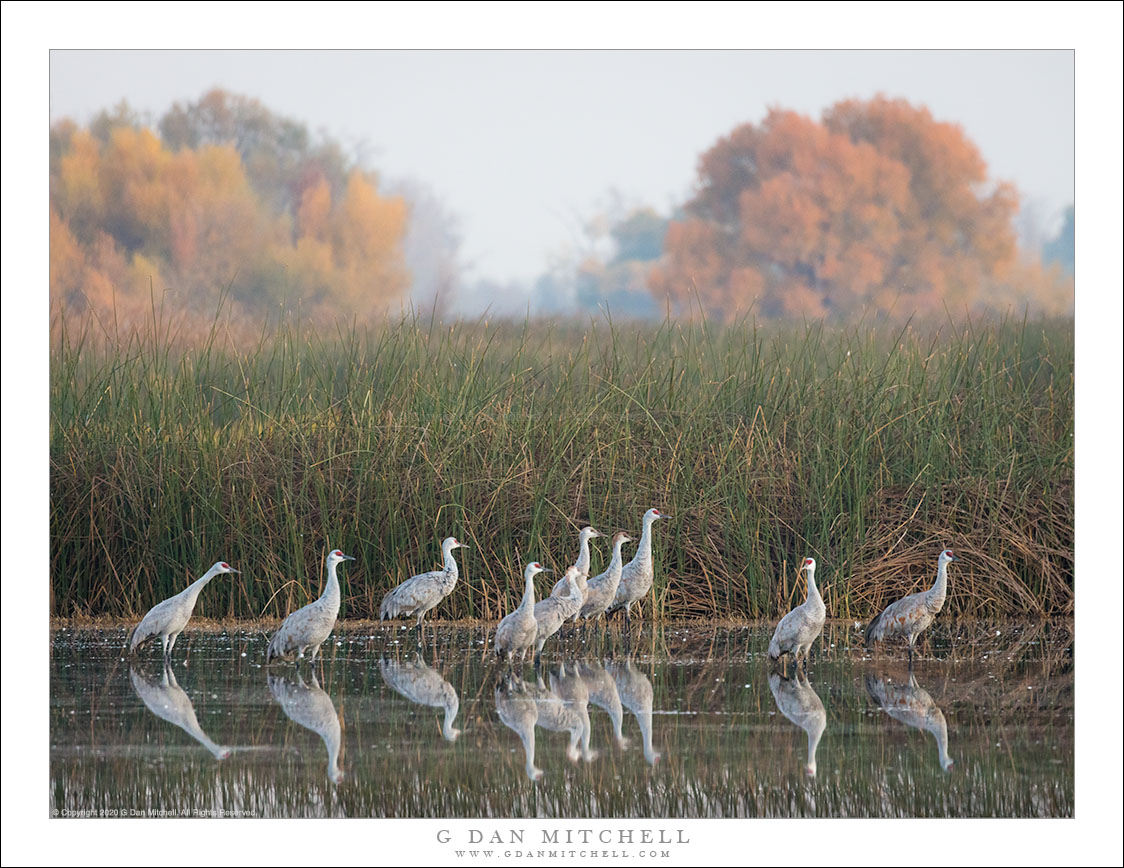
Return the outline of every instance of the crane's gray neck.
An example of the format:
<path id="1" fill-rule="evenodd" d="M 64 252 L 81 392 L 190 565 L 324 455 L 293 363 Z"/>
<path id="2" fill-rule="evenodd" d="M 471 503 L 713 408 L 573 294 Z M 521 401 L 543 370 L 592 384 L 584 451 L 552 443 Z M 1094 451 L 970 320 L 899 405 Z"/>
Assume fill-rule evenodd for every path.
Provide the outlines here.
<path id="1" fill-rule="evenodd" d="M 822 604 L 822 599 L 815 580 L 815 569 L 805 569 L 807 582 L 807 601 L 812 601 L 819 600 Z"/>
<path id="2" fill-rule="evenodd" d="M 454 580 L 459 577 L 459 570 L 453 553 L 454 551 L 453 546 L 445 547 L 443 552 L 444 558 L 444 570 L 451 575 Z"/>
<path id="3" fill-rule="evenodd" d="M 525 591 L 519 608 L 520 610 L 533 609 L 535 601 L 534 596 L 534 574 L 529 571 L 525 574 Z"/>
<path id="4" fill-rule="evenodd" d="M 652 556 L 652 526 L 656 519 L 654 516 L 645 518 L 643 525 L 642 535 L 638 545 L 637 551 L 632 562 L 637 563 L 647 562 L 651 560 Z"/>
<path id="5" fill-rule="evenodd" d="M 205 574 L 190 585 L 186 591 L 185 595 L 190 604 L 193 606 L 203 588 L 221 571 L 212 566 Z"/>
<path id="6" fill-rule="evenodd" d="M 612 573 L 621 569 L 623 564 L 623 557 L 622 550 L 626 540 L 622 540 L 615 541 L 614 545 L 612 557 L 609 568 L 609 572 Z"/>
<path id="7" fill-rule="evenodd" d="M 339 583 L 337 575 L 338 562 L 332 561 L 328 563 L 328 579 L 327 584 L 321 598 L 322 600 L 339 602 L 341 596 Z"/>
<path id="8" fill-rule="evenodd" d="M 937 577 L 929 593 L 931 598 L 939 604 L 943 604 L 946 596 L 947 588 L 947 561 L 940 561 L 938 568 Z"/>
<path id="9" fill-rule="evenodd" d="M 583 533 L 580 536 L 580 544 L 579 555 L 575 565 L 578 569 L 579 573 L 588 574 L 590 565 L 591 557 L 590 547 L 589 543 L 590 537 Z"/>

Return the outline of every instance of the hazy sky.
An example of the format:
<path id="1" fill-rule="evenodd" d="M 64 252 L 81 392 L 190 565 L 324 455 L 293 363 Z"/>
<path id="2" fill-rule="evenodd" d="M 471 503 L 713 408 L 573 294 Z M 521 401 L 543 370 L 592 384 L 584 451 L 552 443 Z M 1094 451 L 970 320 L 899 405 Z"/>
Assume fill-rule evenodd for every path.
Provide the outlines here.
<path id="1" fill-rule="evenodd" d="M 366 142 L 371 165 L 388 179 L 413 178 L 422 181 L 460 218 L 470 278 L 529 279 L 542 272 L 552 256 L 564 255 L 610 189 L 665 211 L 690 194 L 699 155 L 738 123 L 761 121 L 768 107 L 777 106 L 816 116 L 837 100 L 883 93 L 928 106 L 936 118 L 959 123 L 981 150 L 994 178 L 1012 181 L 1044 217 L 1057 213 L 1074 199 L 1074 53 L 1068 50 L 904 51 L 687 51 L 263 51 L 105 51 L 53 50 L 50 55 L 50 116 L 83 120 L 123 99 L 158 118 L 175 101 L 195 100 L 213 85 L 258 98 L 268 107 L 349 143 Z"/>

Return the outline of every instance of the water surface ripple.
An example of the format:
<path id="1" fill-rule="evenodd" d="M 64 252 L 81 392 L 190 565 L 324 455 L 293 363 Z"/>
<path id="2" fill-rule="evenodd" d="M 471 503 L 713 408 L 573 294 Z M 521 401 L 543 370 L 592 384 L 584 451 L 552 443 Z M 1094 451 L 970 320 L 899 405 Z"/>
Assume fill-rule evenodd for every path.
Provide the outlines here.
<path id="1" fill-rule="evenodd" d="M 646 626 L 629 648 L 617 633 L 568 634 L 544 654 L 544 667 L 503 668 L 486 651 L 487 627 L 435 626 L 420 653 L 404 629 L 367 627 L 336 630 L 317 664 L 262 666 L 267 635 L 254 631 L 188 631 L 180 640 L 175 666 L 165 671 L 157 655 L 122 660 L 125 631 L 55 630 L 51 636 L 50 809 L 53 816 L 456 817 L 1072 817 L 1074 798 L 1074 678 L 1071 628 L 1057 625 L 938 628 L 910 674 L 897 648 L 866 656 L 853 625 L 829 624 L 806 673 L 772 669 L 764 656 L 771 627 Z"/>

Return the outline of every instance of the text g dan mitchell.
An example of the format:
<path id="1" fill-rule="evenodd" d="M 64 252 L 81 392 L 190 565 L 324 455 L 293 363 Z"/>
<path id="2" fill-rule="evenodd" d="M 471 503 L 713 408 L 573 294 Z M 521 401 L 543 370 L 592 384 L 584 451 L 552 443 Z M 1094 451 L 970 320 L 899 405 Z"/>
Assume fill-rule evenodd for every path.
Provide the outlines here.
<path id="1" fill-rule="evenodd" d="M 469 829 L 457 833 L 458 843 L 471 844 L 523 844 L 530 843 L 553 844 L 617 844 L 686 844 L 691 841 L 683 829 L 586 829 L 544 829 L 536 830 L 514 829 L 495 829 L 491 830 Z M 453 832 L 447 829 L 437 831 L 437 842 L 442 843 L 452 843 L 454 838 Z M 533 839 L 529 842 L 524 839 L 528 834 Z"/>

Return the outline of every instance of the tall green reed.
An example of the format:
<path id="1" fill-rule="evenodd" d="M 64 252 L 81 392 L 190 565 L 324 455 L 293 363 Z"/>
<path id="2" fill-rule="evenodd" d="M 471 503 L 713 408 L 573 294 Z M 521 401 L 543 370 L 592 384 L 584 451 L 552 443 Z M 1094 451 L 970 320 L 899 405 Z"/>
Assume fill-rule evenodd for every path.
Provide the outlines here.
<path id="1" fill-rule="evenodd" d="M 196 335 L 155 318 L 151 327 L 113 336 L 60 320 L 53 324 L 50 427 L 52 614 L 134 614 L 174 592 L 219 557 L 235 562 L 243 576 L 208 590 L 197 611 L 209 616 L 277 616 L 317 596 L 322 586 L 324 553 L 337 546 L 360 559 L 344 576 L 345 617 L 373 617 L 384 592 L 406 576 L 437 564 L 440 538 L 453 533 L 473 546 L 462 558 L 462 585 L 438 613 L 453 618 L 496 618 L 521 596 L 521 564 L 535 558 L 561 568 L 573 560 L 580 526 L 638 531 L 642 511 L 655 504 L 675 519 L 656 528 L 655 614 L 662 617 L 773 617 L 804 596 L 795 569 L 806 554 L 819 558 L 830 614 L 864 618 L 893 596 L 930 583 L 936 552 L 953 546 L 963 558 L 952 578 L 949 607 L 967 614 L 1070 614 L 1073 606 L 1073 322 L 1002 321 L 932 326 L 716 325 L 699 322 L 437 322 L 415 317 L 374 329 L 344 326 L 322 333 L 287 323 L 237 335 L 220 320 Z"/>

